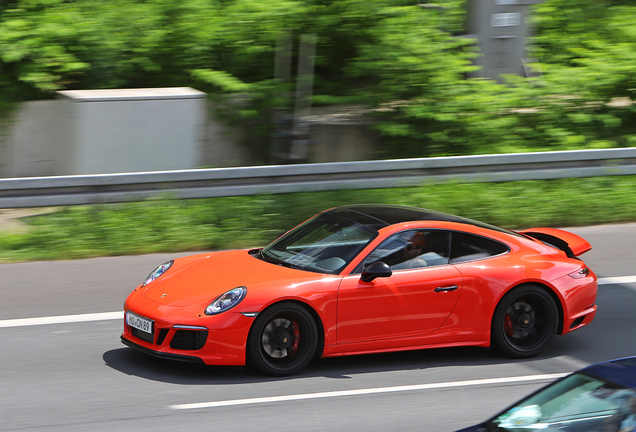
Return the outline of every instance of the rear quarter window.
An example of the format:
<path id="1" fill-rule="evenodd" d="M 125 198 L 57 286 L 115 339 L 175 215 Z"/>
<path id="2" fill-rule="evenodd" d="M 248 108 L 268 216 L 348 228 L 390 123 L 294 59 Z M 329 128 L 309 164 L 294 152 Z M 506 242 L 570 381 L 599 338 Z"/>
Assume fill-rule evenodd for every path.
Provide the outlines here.
<path id="1" fill-rule="evenodd" d="M 457 232 L 452 232 L 451 237 L 451 246 L 450 263 L 454 264 L 482 259 L 506 253 L 510 250 L 508 246 L 502 243 L 483 237 L 465 233 Z"/>

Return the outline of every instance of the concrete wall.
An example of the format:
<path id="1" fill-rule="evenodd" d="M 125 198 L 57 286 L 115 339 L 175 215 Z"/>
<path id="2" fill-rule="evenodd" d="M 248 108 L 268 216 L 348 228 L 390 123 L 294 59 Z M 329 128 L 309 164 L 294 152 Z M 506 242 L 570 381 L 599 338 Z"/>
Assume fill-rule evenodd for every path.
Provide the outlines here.
<path id="1" fill-rule="evenodd" d="M 312 109 L 312 115 L 305 118 L 310 128 L 310 140 L 308 155 L 309 161 L 313 163 L 370 160 L 377 159 L 376 155 L 382 148 L 382 140 L 379 134 L 370 128 L 372 122 L 370 118 L 368 109 L 358 106 L 348 107 L 322 107 Z"/>
<path id="2" fill-rule="evenodd" d="M 25 102 L 21 104 L 9 119 L 0 120 L 0 178 L 50 176 L 188 169 L 207 167 L 251 166 L 263 161 L 254 152 L 262 143 L 245 144 L 244 131 L 214 119 L 214 109 L 206 98 L 133 98 L 131 94 L 102 93 L 98 94 L 77 93 L 69 95 L 62 94 L 57 100 Z M 354 107 L 350 109 L 322 108 L 307 119 L 310 132 L 308 162 L 332 162 L 374 159 L 381 142 L 377 134 L 371 131 L 363 110 Z"/>
<path id="3" fill-rule="evenodd" d="M 59 131 L 60 105 L 57 101 L 34 101 L 20 104 L 8 119 L 0 120 L 0 177 L 21 177 L 55 175 L 60 172 L 59 161 L 59 153 L 61 149 L 57 135 Z"/>
<path id="4" fill-rule="evenodd" d="M 206 108 L 206 121 L 201 158 L 198 167 L 214 168 L 258 165 L 258 158 L 247 145 L 244 140 L 243 132 L 241 128 L 232 126 L 216 119 L 214 110 L 215 108 L 212 102 L 208 101 Z"/>
<path id="5" fill-rule="evenodd" d="M 205 94 L 190 88 L 158 88 L 154 89 L 136 89 L 61 91 L 59 105 L 63 106 L 64 115 L 59 124 L 67 140 L 62 165 L 62 172 L 76 175 L 160 170 L 195 169 L 201 157 L 205 109 Z"/>

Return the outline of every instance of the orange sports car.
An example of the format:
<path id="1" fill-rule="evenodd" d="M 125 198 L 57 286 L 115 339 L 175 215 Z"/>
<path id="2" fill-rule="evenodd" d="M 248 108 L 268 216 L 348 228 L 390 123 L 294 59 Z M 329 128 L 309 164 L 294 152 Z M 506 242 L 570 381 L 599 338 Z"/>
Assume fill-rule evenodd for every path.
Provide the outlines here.
<path id="1" fill-rule="evenodd" d="M 450 214 L 411 207 L 380 205 L 351 205 L 326 210 L 289 231 L 264 248 L 207 253 L 176 259 L 160 265 L 124 301 L 125 319 L 122 343 L 156 357 L 216 365 L 243 365 L 249 362 L 268 375 L 279 376 L 295 373 L 305 367 L 313 358 L 454 346 L 493 346 L 511 357 L 524 358 L 538 354 L 556 334 L 563 335 L 591 323 L 596 313 L 597 278 L 578 257 L 592 248 L 588 242 L 573 233 L 553 228 L 537 228 L 516 232 Z"/>

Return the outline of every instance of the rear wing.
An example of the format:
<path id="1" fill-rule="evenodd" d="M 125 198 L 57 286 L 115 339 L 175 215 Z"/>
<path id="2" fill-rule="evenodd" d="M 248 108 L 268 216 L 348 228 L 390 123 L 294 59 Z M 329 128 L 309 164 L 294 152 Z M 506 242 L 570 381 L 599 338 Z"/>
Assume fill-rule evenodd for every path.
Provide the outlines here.
<path id="1" fill-rule="evenodd" d="M 565 252 L 569 258 L 573 258 L 577 257 L 592 249 L 592 247 L 589 242 L 577 235 L 570 232 L 554 228 L 535 228 L 519 231 L 521 233 L 551 245 Z"/>

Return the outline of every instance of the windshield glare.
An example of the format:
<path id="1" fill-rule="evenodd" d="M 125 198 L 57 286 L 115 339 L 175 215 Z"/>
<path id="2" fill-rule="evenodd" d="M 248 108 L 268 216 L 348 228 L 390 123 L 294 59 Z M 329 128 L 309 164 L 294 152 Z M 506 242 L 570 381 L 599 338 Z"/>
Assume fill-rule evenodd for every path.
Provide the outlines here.
<path id="1" fill-rule="evenodd" d="M 377 231 L 369 227 L 333 214 L 323 213 L 313 218 L 281 237 L 262 250 L 263 259 L 269 262 L 320 273 L 337 274 L 348 264 L 378 235 Z"/>
<path id="2" fill-rule="evenodd" d="M 602 431 L 615 432 L 632 429 L 636 424 L 636 393 L 632 390 L 579 372 L 564 379 L 521 402 L 496 418 L 487 425 L 488 431 L 549 431 L 553 430 L 566 431 Z"/>

